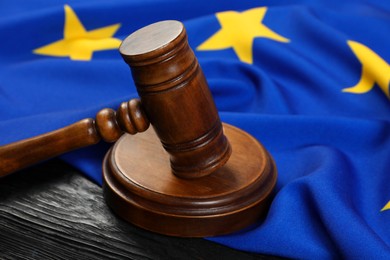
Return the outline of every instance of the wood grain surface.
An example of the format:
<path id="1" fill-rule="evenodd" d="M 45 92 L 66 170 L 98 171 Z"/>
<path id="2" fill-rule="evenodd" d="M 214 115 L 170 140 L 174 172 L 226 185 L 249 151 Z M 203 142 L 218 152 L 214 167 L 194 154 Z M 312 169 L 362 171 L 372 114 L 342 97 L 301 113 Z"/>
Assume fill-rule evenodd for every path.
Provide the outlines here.
<path id="1" fill-rule="evenodd" d="M 101 188 L 81 175 L 71 167 L 58 160 L 53 160 L 27 170 L 16 173 L 0 180 L 0 259 L 245 259 L 276 259 L 275 257 L 263 256 L 234 250 L 203 239 L 191 239 L 170 237 L 156 234 L 143 230 L 116 218 L 103 201 Z"/>

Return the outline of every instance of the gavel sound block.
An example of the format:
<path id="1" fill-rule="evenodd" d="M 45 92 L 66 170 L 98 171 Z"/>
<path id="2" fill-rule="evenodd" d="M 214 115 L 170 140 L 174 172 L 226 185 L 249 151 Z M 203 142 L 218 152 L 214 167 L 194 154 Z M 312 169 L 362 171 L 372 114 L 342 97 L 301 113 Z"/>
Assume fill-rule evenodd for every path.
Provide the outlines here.
<path id="1" fill-rule="evenodd" d="M 122 103 L 118 110 L 104 109 L 97 114 L 96 119 L 85 119 L 67 127 L 47 134 L 0 147 L 0 177 L 34 163 L 74 149 L 97 143 L 101 139 L 110 142 L 117 141 L 107 154 L 103 163 L 103 191 L 107 203 L 115 213 L 124 219 L 147 230 L 169 235 L 188 237 L 199 237 L 219 235 L 234 232 L 254 223 L 267 212 L 277 175 L 276 168 L 270 155 L 260 143 L 244 131 L 230 125 L 221 123 L 218 113 L 202 71 L 193 53 L 188 44 L 185 29 L 181 23 L 176 21 L 163 21 L 143 28 L 135 32 L 125 39 L 119 49 L 124 60 L 130 67 L 140 99 Z M 134 136 L 128 135 L 146 131 L 147 132 Z M 148 129 L 149 120 L 153 127 Z"/>

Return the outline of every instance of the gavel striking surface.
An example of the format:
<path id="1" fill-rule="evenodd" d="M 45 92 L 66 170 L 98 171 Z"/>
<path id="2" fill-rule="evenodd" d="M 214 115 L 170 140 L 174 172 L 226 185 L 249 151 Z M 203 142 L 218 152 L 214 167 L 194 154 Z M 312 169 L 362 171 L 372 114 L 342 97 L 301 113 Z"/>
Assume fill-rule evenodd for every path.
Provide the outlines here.
<path id="1" fill-rule="evenodd" d="M 162 147 L 152 128 L 148 130 L 143 134 L 135 136 L 125 135 L 120 138 L 104 161 L 104 193 L 107 203 L 119 216 L 132 223 L 145 229 L 164 234 L 185 237 L 200 237 L 227 234 L 244 228 L 260 219 L 267 212 L 270 201 L 270 195 L 276 181 L 275 167 L 267 152 L 254 138 L 235 127 L 225 124 L 224 129 L 226 134 L 230 141 L 233 152 L 231 157 L 227 163 L 209 176 L 195 179 L 187 179 L 179 178 L 172 174 L 167 153 Z"/>

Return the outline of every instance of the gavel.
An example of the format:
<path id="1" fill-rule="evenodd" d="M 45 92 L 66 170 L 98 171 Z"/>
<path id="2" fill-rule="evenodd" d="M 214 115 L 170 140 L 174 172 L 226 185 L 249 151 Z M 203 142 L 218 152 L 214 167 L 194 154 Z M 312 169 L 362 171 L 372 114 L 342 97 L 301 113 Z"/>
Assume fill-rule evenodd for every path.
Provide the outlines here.
<path id="1" fill-rule="evenodd" d="M 221 122 L 218 112 L 207 83 L 200 66 L 188 43 L 186 31 L 181 22 L 170 20 L 152 24 L 142 28 L 128 36 L 122 43 L 119 50 L 125 62 L 129 65 L 139 98 L 122 103 L 116 111 L 107 108 L 98 112 L 95 119 L 88 118 L 58 130 L 45 134 L 0 147 L 0 177 L 4 176 L 37 163 L 70 151 L 98 143 L 102 139 L 107 142 L 116 142 L 107 153 L 103 162 L 103 194 L 108 205 L 118 216 L 131 223 L 148 230 L 168 235 L 186 237 L 201 237 L 225 234 L 237 231 L 253 224 L 265 216 L 269 207 L 277 177 L 277 171 L 273 159 L 261 143 L 241 129 Z"/>

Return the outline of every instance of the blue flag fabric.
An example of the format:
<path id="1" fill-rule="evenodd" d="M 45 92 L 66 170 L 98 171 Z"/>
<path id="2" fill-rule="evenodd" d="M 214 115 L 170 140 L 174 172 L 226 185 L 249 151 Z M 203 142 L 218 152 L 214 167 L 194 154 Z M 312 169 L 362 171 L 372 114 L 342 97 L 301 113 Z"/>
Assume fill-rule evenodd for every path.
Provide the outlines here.
<path id="1" fill-rule="evenodd" d="M 209 239 L 237 249 L 302 259 L 357 258 L 390 259 L 390 104 L 389 100 L 390 64 L 390 2 L 377 0 L 365 1 L 274 1 L 202 1 L 155 0 L 113 1 L 15 1 L 0 2 L 0 145 L 54 130 L 87 117 L 94 117 L 96 112 L 103 107 L 116 108 L 121 102 L 137 96 L 129 71 L 116 50 L 121 40 L 133 31 L 151 23 L 168 19 L 180 20 L 186 25 L 190 43 L 204 71 L 223 121 L 244 129 L 265 145 L 275 159 L 278 169 L 277 193 L 265 220 L 246 230 L 230 235 Z M 78 168 L 89 177 L 101 185 L 101 161 L 109 145 L 101 144 L 67 154 L 61 158 Z"/>

